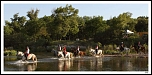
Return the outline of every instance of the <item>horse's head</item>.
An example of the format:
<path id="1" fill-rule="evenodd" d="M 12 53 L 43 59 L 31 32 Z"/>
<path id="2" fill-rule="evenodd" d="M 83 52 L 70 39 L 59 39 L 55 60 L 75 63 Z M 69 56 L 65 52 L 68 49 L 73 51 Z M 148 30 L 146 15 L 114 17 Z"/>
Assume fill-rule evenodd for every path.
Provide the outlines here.
<path id="1" fill-rule="evenodd" d="M 91 48 L 89 52 L 94 52 L 95 50 Z"/>
<path id="2" fill-rule="evenodd" d="M 19 51 L 17 52 L 17 56 L 23 56 L 25 54 L 23 52 Z"/>

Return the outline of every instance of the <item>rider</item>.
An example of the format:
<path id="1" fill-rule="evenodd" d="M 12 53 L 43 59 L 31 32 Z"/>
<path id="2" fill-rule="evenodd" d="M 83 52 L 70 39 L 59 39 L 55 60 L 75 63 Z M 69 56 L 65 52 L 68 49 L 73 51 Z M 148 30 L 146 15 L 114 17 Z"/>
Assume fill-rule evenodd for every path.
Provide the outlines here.
<path id="1" fill-rule="evenodd" d="M 27 59 L 27 57 L 30 51 L 29 47 L 27 46 L 25 53 L 26 61 Z"/>
<path id="2" fill-rule="evenodd" d="M 79 53 L 79 49 L 80 49 L 78 45 L 77 49 L 77 53 Z"/>
<path id="3" fill-rule="evenodd" d="M 98 49 L 98 44 L 95 49 L 97 55 Z"/>
<path id="4" fill-rule="evenodd" d="M 64 58 L 67 52 L 66 51 L 66 47 L 64 45 L 63 50 Z"/>
<path id="5" fill-rule="evenodd" d="M 61 51 L 62 50 L 60 45 L 58 45 L 58 50 Z"/>
<path id="6" fill-rule="evenodd" d="M 124 44 L 125 43 L 121 42 L 120 49 L 122 52 L 124 49 Z"/>
<path id="7" fill-rule="evenodd" d="M 141 44 L 139 40 L 138 45 L 138 49 L 140 49 L 141 48 Z"/>

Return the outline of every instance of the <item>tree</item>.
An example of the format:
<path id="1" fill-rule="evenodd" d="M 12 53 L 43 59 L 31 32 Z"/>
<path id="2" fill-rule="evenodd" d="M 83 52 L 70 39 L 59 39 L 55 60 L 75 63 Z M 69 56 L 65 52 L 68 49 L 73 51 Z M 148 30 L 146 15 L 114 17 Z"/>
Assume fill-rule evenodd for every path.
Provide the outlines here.
<path id="1" fill-rule="evenodd" d="M 138 21 L 136 25 L 135 26 L 135 30 L 138 32 L 148 32 L 148 17 L 143 16 L 139 16 L 137 19 Z"/>
<path id="2" fill-rule="evenodd" d="M 34 12 L 34 9 L 30 9 L 32 10 L 27 12 L 27 16 L 28 16 L 30 20 L 34 20 L 38 19 L 38 15 L 39 11 L 37 8 Z"/>
<path id="3" fill-rule="evenodd" d="M 76 34 L 78 32 L 78 24 L 76 20 L 76 18 L 78 13 L 78 9 L 73 8 L 72 5 L 69 5 L 67 4 L 65 7 L 60 7 L 53 11 L 53 14 L 50 16 L 55 19 L 54 19 L 51 25 L 53 25 L 53 26 L 49 27 L 49 30 L 51 30 L 51 31 L 49 31 L 50 32 L 52 31 L 53 32 L 53 34 L 56 34 L 54 36 L 56 36 L 58 39 L 61 39 L 62 37 L 66 37 L 67 36 L 67 33 L 70 36 L 70 34 Z M 52 31 L 52 29 L 54 30 Z M 73 22 L 75 22 L 73 23 Z M 52 28 L 53 27 L 53 28 Z"/>

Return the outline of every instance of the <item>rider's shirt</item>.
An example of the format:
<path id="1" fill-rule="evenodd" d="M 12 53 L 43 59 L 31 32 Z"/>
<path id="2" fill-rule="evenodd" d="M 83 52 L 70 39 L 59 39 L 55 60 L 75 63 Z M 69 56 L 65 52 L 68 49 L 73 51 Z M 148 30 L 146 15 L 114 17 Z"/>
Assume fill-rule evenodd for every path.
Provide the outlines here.
<path id="1" fill-rule="evenodd" d="M 140 42 L 138 45 L 138 48 L 142 47 L 141 46 Z"/>
<path id="2" fill-rule="evenodd" d="M 64 46 L 63 51 L 66 52 L 66 47 L 65 48 Z"/>
<path id="3" fill-rule="evenodd" d="M 29 48 L 27 48 L 25 54 L 29 54 L 30 51 Z"/>
<path id="4" fill-rule="evenodd" d="M 66 55 L 67 51 L 66 53 L 66 47 L 65 48 L 64 46 L 63 51 Z"/>
<path id="5" fill-rule="evenodd" d="M 96 49 L 98 49 L 98 46 L 96 46 Z"/>
<path id="6" fill-rule="evenodd" d="M 28 48 L 26 53 L 29 54 L 29 50 L 30 52 L 29 48 Z"/>

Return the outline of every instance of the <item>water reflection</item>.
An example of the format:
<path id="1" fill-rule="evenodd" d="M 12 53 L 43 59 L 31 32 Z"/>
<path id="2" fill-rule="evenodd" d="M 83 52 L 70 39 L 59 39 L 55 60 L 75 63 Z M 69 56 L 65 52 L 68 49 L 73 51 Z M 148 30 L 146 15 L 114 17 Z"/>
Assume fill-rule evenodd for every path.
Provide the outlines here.
<path id="1" fill-rule="evenodd" d="M 73 65 L 73 60 L 59 60 L 58 63 L 58 67 L 59 71 L 66 71 L 70 70 Z"/>
<path id="2" fill-rule="evenodd" d="M 35 71 L 37 67 L 37 63 L 19 63 L 21 64 L 17 64 L 19 72 L 20 71 Z"/>
<path id="3" fill-rule="evenodd" d="M 102 58 L 95 58 L 92 60 L 90 60 L 90 69 L 94 71 L 95 70 L 101 70 L 102 68 Z"/>
<path id="4" fill-rule="evenodd" d="M 68 60 L 69 59 L 64 60 L 60 60 L 57 58 L 52 57 L 50 58 L 37 59 L 40 60 L 36 63 L 33 63 L 32 61 L 28 63 L 22 63 L 18 60 L 13 60 L 9 58 L 6 58 L 4 64 L 4 70 L 7 71 L 148 71 L 148 59 L 146 58 L 127 57 L 97 57 L 89 57 L 75 58 Z"/>

